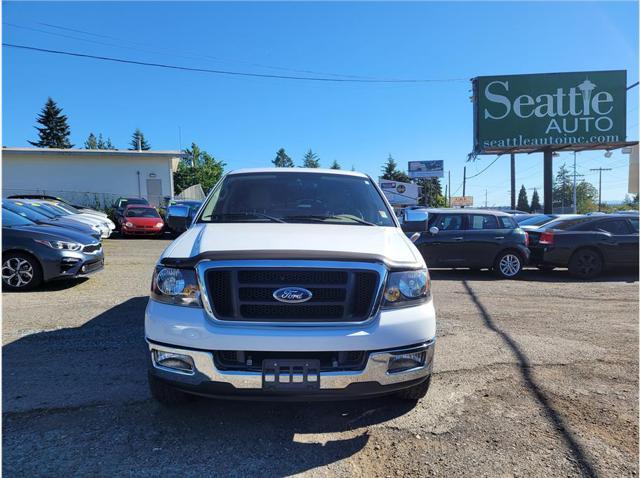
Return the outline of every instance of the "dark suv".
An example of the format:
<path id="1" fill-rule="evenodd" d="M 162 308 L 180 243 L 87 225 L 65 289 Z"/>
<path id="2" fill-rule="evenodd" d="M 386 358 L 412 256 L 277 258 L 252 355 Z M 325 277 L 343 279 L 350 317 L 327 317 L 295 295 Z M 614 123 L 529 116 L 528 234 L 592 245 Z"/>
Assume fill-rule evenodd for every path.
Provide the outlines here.
<path id="1" fill-rule="evenodd" d="M 520 229 L 511 215 L 502 212 L 470 209 L 428 209 L 428 232 L 421 232 L 419 238 L 413 238 L 416 246 L 422 254 L 429 267 L 484 269 L 491 269 L 499 276 L 505 278 L 516 278 L 529 259 L 528 238 L 527 233 Z M 411 226 L 404 228 L 408 235 L 412 236 Z"/>

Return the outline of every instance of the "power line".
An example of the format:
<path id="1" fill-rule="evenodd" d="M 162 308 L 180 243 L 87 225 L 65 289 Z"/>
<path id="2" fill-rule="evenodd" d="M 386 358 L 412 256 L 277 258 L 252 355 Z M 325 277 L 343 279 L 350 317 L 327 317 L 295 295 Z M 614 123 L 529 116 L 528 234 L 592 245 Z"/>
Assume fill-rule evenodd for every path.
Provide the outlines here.
<path id="1" fill-rule="evenodd" d="M 498 155 L 490 164 L 478 173 L 475 174 L 466 178 L 467 180 L 470 179 L 474 178 L 480 175 L 484 172 L 496 162 L 500 157 L 500 155 Z"/>
<path id="2" fill-rule="evenodd" d="M 3 42 L 3 46 L 13 48 L 52 54 L 84 58 L 128 64 L 178 70 L 234 76 L 264 78 L 294 80 L 326 82 L 351 83 L 406 84 L 432 83 L 435 82 L 450 82 L 469 81 L 464 79 L 391 79 L 335 78 L 281 75 L 267 74 L 260 73 L 188 67 L 157 63 L 94 55 L 59 50 L 55 50 L 15 44 Z"/>

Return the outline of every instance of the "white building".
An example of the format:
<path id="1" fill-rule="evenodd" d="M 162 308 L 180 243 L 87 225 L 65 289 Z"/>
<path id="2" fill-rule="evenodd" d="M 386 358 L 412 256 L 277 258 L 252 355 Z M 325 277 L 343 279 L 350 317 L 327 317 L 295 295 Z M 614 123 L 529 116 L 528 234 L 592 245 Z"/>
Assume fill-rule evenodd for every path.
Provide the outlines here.
<path id="1" fill-rule="evenodd" d="M 109 206 L 119 197 L 143 197 L 148 199 L 151 204 L 159 205 L 163 197 L 174 197 L 173 174 L 176 170 L 182 155 L 181 151 L 150 151 L 66 149 L 4 147 L 2 151 L 2 175 L 3 197 L 18 194 L 43 194 L 60 197 L 76 204 Z"/>

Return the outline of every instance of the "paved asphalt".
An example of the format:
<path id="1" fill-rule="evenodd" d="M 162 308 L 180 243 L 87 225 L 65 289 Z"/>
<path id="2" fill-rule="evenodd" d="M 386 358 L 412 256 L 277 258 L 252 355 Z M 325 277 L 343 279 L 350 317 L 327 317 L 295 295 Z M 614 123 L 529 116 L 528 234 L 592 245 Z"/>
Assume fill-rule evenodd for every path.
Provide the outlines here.
<path id="1" fill-rule="evenodd" d="M 547 275 L 536 270 L 526 271 L 520 281 L 496 281 L 488 272 L 432 271 L 433 287 L 439 323 L 435 373 L 429 396 L 414 407 L 391 398 L 345 402 L 285 403 L 217 401 L 202 399 L 182 408 L 167 409 L 154 402 L 147 392 L 143 335 L 143 316 L 153 265 L 168 240 L 110 239 L 105 242 L 107 268 L 86 280 L 55 283 L 32 293 L 3 294 L 3 476 L 284 476 L 298 474 L 312 476 L 638 476 L 638 274 L 608 275 L 596 282 L 575 282 L 562 270 Z"/>

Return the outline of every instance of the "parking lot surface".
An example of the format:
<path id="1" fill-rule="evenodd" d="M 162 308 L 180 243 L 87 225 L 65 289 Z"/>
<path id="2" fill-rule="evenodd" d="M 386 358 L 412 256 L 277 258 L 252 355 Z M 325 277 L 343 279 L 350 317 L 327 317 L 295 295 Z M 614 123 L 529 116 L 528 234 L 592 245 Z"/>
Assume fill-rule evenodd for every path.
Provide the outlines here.
<path id="1" fill-rule="evenodd" d="M 638 284 L 636 274 L 607 275 L 595 282 L 575 282 L 562 270 L 548 274 L 527 269 L 519 281 L 498 281 L 489 272 L 433 271 L 433 291 L 439 319 L 434 377 L 429 395 L 415 406 L 391 398 L 345 402 L 285 403 L 200 400 L 172 411 L 155 403 L 147 392 L 143 319 L 153 264 L 169 240 L 115 239 L 105 241 L 106 269 L 86 280 L 54 283 L 31 293 L 3 294 L 3 470 L 6 476 L 283 476 L 296 474 L 325 476 L 638 476 Z"/>

